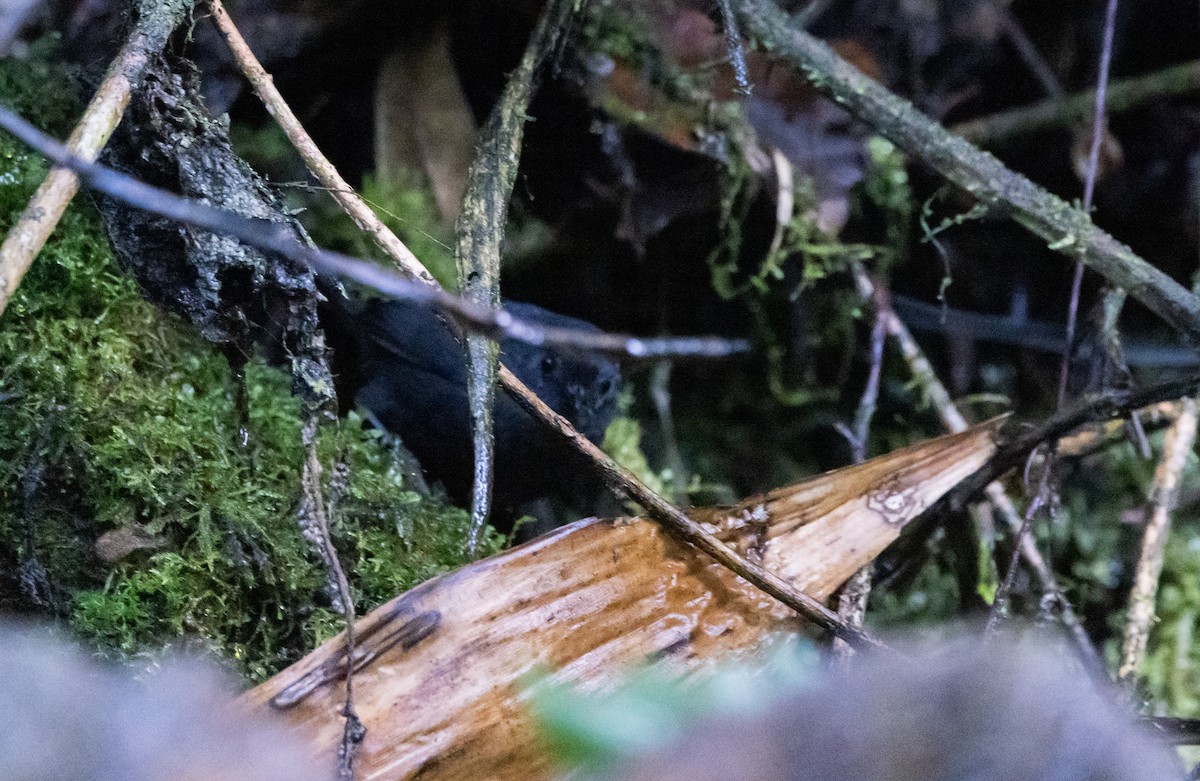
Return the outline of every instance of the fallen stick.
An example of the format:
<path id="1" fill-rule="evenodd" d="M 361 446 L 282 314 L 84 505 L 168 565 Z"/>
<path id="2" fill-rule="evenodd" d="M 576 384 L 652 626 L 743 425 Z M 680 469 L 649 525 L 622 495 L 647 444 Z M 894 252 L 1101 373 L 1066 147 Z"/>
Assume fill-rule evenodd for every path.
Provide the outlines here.
<path id="1" fill-rule="evenodd" d="M 657 524 L 643 519 L 606 520 L 586 519 L 520 547 L 429 581 L 376 609 L 356 625 L 353 663 L 357 711 L 368 731 L 357 760 L 360 777 L 375 779 L 543 779 L 553 774 L 520 700 L 523 682 L 538 669 L 586 686 L 604 685 L 635 665 L 656 659 L 678 664 L 681 672 L 758 647 L 771 634 L 801 632 L 807 624 L 795 614 L 702 553 L 674 539 Z M 894 541 L 905 525 L 959 481 L 983 465 L 995 451 L 995 421 L 905 449 L 743 502 L 734 508 L 697 511 L 696 518 L 724 542 L 805 593 L 824 601 L 852 574 Z M 307 737 L 315 755 L 329 757 L 341 736 L 342 679 L 347 669 L 344 636 L 338 636 L 243 697 L 248 704 L 274 710 Z"/>

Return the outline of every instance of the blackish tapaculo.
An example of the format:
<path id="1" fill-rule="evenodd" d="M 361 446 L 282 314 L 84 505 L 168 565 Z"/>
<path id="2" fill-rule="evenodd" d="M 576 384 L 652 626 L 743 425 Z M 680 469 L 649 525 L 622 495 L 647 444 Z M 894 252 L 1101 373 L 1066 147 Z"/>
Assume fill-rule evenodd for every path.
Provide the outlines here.
<path id="1" fill-rule="evenodd" d="M 326 292 L 329 302 L 322 306 L 321 319 L 333 350 L 332 363 L 342 407 L 357 405 L 401 439 L 406 448 L 417 458 L 430 481 L 443 483 L 449 496 L 462 502 L 470 493 L 473 455 L 466 388 L 465 351 L 441 316 L 425 306 L 401 301 L 347 299 L 336 292 Z M 598 443 L 615 414 L 621 374 L 615 361 L 605 357 L 564 352 L 507 339 L 500 342 L 501 361 L 554 410 L 569 419 L 588 439 Z M 502 390 L 497 391 L 495 408 L 496 459 L 494 505 L 504 509 L 544 495 L 565 496 L 584 465 L 581 457 L 524 411 Z M 505 308 L 517 317 L 544 325 L 598 331 L 592 324 L 527 304 L 505 301 Z"/>

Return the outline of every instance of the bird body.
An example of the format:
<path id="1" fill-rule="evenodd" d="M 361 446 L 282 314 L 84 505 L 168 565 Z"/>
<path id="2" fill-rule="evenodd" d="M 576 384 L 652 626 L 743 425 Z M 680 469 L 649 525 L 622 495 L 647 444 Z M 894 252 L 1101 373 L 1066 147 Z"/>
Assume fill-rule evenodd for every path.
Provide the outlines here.
<path id="1" fill-rule="evenodd" d="M 339 398 L 363 408 L 380 424 L 396 435 L 420 463 L 429 480 L 442 483 L 450 497 L 462 501 L 471 489 L 473 454 L 467 394 L 467 377 L 464 348 L 442 318 L 426 306 L 405 301 L 340 299 L 327 293 L 330 302 L 322 307 L 322 321 L 334 350 L 332 365 L 337 378 Z M 589 439 L 598 443 L 615 414 L 621 374 L 615 361 L 601 356 L 580 356 L 507 339 L 500 342 L 500 360 L 555 411 L 565 416 Z M 582 458 L 549 432 L 505 393 L 497 393 L 494 411 L 496 450 L 494 501 L 499 506 L 510 506 L 548 494 L 561 494 L 570 473 L 582 466 Z M 505 306 L 514 316 L 544 325 L 597 331 L 591 324 L 528 304 L 506 302 Z"/>

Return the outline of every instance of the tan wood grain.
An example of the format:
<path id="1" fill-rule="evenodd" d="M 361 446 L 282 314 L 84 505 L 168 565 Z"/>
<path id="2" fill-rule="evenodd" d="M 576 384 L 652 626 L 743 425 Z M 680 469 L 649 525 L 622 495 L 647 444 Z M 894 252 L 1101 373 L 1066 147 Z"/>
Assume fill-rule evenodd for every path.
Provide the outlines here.
<path id="1" fill-rule="evenodd" d="M 368 729 L 357 769 L 361 779 L 543 779 L 554 771 L 540 750 L 520 699 L 523 680 L 539 669 L 588 688 L 605 686 L 630 667 L 651 660 L 669 660 L 686 670 L 753 650 L 774 633 L 803 631 L 804 625 L 794 614 L 705 556 L 668 538 L 657 524 L 641 519 L 586 519 L 527 544 L 427 582 L 373 611 L 356 625 L 355 695 L 358 714 Z M 751 499 L 733 508 L 697 511 L 694 516 L 739 550 L 819 599 L 827 599 L 848 576 L 883 550 L 913 518 L 964 477 L 980 467 L 994 451 L 995 424 L 985 424 Z M 247 703 L 279 713 L 309 739 L 316 755 L 331 763 L 342 732 L 344 641 L 339 636 L 244 696 Z"/>

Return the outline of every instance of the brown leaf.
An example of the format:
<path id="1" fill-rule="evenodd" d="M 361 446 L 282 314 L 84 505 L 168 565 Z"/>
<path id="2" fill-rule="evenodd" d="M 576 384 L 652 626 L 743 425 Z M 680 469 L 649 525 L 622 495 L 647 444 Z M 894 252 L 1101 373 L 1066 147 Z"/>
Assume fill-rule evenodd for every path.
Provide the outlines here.
<path id="1" fill-rule="evenodd" d="M 414 172 L 423 173 L 432 188 L 439 213 L 448 224 L 457 218 L 466 188 L 468 170 L 473 156 L 476 130 L 474 118 L 460 84 L 450 50 L 450 37 L 444 20 L 437 24 L 420 40 L 407 42 L 392 52 L 381 64 L 375 94 L 376 171 L 386 180 L 402 180 Z"/>

